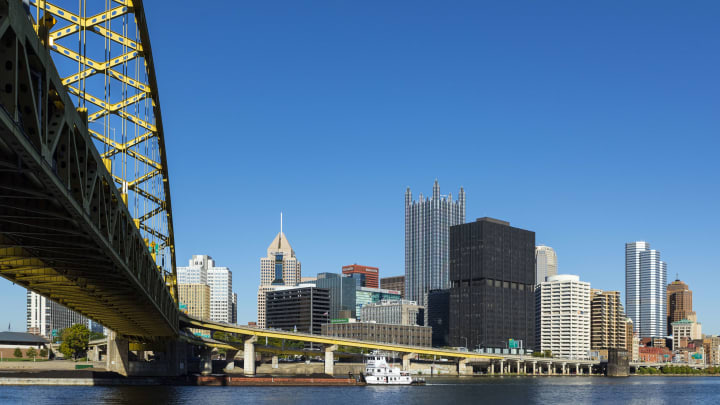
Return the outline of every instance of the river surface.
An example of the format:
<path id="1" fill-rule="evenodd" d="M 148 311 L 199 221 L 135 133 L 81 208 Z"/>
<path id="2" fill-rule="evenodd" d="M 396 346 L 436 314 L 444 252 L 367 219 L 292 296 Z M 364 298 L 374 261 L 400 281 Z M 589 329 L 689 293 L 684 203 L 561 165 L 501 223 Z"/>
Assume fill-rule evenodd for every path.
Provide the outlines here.
<path id="1" fill-rule="evenodd" d="M 325 405 L 448 404 L 464 405 L 477 404 L 680 404 L 720 404 L 720 377 L 640 377 L 618 378 L 590 377 L 488 377 L 482 378 L 429 378 L 427 386 L 385 387 L 215 387 L 179 386 L 123 387 L 52 387 L 46 386 L 16 387 L 0 386 L 0 404 L 94 404 L 98 403 L 121 404 L 183 404 L 206 405 L 241 404 L 304 404 Z"/>

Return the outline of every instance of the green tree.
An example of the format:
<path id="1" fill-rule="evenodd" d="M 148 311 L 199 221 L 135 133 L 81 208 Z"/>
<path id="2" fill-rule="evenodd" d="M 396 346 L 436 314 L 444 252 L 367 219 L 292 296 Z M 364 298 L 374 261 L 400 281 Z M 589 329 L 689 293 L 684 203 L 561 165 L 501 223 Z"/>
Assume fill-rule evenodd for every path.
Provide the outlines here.
<path id="1" fill-rule="evenodd" d="M 17 358 L 22 358 L 23 356 L 22 352 L 20 348 L 16 348 L 14 351 L 14 356 Z"/>
<path id="2" fill-rule="evenodd" d="M 39 356 L 42 358 L 47 359 L 48 355 L 48 350 L 45 348 L 41 348 L 39 352 Z"/>
<path id="3" fill-rule="evenodd" d="M 33 358 L 37 356 L 37 352 L 36 349 L 31 347 L 26 352 L 26 356 L 29 358 Z"/>
<path id="4" fill-rule="evenodd" d="M 67 358 L 71 358 L 74 360 L 81 354 L 87 352 L 90 333 L 86 326 L 82 324 L 76 324 L 63 330 L 61 334 L 61 338 L 62 342 L 59 351 Z"/>

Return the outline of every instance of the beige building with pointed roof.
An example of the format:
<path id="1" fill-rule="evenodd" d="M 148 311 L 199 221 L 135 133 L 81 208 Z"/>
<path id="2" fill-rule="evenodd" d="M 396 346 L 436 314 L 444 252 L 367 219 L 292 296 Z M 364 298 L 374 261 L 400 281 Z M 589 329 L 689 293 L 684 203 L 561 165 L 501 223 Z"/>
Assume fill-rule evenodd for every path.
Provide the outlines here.
<path id="1" fill-rule="evenodd" d="M 295 256 L 295 253 L 282 230 L 282 225 L 281 230 L 275 237 L 267 249 L 267 256 L 260 259 L 261 263 L 261 268 L 260 285 L 258 290 L 257 309 L 258 316 L 257 323 L 259 327 L 266 328 L 266 292 L 275 290 L 279 287 L 290 286 L 297 286 L 301 281 L 301 264 Z"/>

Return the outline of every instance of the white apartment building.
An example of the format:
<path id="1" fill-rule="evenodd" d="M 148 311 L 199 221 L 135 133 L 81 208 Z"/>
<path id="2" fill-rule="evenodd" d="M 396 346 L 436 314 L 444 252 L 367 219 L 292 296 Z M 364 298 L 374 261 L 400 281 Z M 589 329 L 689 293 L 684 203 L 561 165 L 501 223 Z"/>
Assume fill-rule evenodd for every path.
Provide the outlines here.
<path id="1" fill-rule="evenodd" d="M 90 325 L 87 318 L 51 300 L 32 291 L 27 290 L 26 313 L 26 326 L 29 333 L 39 335 L 52 340 L 53 334 L 58 336 L 61 330 L 79 323 Z M 96 332 L 98 328 L 93 328 Z"/>
<path id="2" fill-rule="evenodd" d="M 232 271 L 227 267 L 217 267 L 212 257 L 205 255 L 193 255 L 189 262 L 189 267 L 177 267 L 178 279 L 178 284 L 207 284 L 210 288 L 210 320 L 218 322 L 233 323 L 233 317 L 235 312 L 232 289 Z"/>
<path id="3" fill-rule="evenodd" d="M 536 321 L 536 328 L 537 340 L 541 351 L 550 350 L 554 357 L 570 359 L 588 359 L 591 346 L 591 292 L 590 283 L 580 281 L 577 275 L 555 275 L 547 278 L 547 281 L 540 283 L 536 290 L 536 306 L 537 310 Z"/>
<path id="4" fill-rule="evenodd" d="M 283 286 L 288 287 L 297 286 L 301 281 L 301 264 L 295 256 L 295 253 L 283 232 L 281 225 L 281 230 L 276 236 L 268 247 L 266 256 L 260 259 L 261 272 L 257 300 L 258 327 L 265 328 L 266 324 L 266 293 Z"/>

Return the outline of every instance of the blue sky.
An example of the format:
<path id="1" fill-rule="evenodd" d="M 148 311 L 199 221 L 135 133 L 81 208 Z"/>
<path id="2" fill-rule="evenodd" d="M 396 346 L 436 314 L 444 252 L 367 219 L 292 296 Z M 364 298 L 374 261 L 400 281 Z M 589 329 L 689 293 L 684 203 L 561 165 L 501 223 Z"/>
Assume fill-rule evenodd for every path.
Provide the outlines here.
<path id="1" fill-rule="evenodd" d="M 161 2 L 146 2 L 166 133 L 179 264 L 185 264 L 192 254 L 208 254 L 233 271 L 234 290 L 239 294 L 239 323 L 255 320 L 260 258 L 279 229 L 279 213 L 285 212 L 284 230 L 303 265 L 303 275 L 336 270 L 349 263 L 379 266 L 383 277 L 404 273 L 403 196 L 406 186 L 428 195 L 436 177 L 444 194 L 466 188 L 468 221 L 488 215 L 536 232 L 536 240 L 557 249 L 560 273 L 578 274 L 595 288 L 624 290 L 624 242 L 645 239 L 663 254 L 671 281 L 677 272 L 694 290 L 694 304 L 705 333 L 720 333 L 717 305 L 720 188 L 719 184 L 720 74 L 720 6 L 715 2 L 563 1 L 431 2 L 423 1 L 229 2 L 197 7 L 179 1 L 170 9 Z M 22 289 L 0 279 L 0 326 L 12 322 L 13 330 L 25 330 L 25 297 Z"/>

